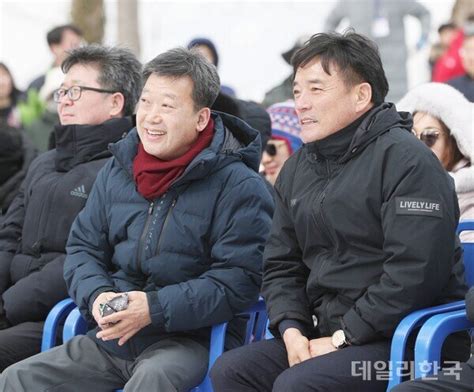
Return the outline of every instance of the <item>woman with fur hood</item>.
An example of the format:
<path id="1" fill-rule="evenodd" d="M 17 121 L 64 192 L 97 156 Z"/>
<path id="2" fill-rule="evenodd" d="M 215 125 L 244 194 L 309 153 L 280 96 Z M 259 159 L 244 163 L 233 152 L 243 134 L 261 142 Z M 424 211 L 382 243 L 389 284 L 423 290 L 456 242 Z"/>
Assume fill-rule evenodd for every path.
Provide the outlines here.
<path id="1" fill-rule="evenodd" d="M 427 83 L 418 86 L 408 92 L 397 105 L 398 111 L 409 111 L 413 116 L 413 133 L 433 151 L 443 166 L 454 179 L 456 191 L 458 197 L 461 216 L 459 220 L 474 219 L 474 168 L 473 164 L 474 158 L 474 104 L 469 102 L 463 95 L 451 86 L 440 83 Z M 461 236 L 463 242 L 474 242 L 474 233 L 468 233 Z"/>

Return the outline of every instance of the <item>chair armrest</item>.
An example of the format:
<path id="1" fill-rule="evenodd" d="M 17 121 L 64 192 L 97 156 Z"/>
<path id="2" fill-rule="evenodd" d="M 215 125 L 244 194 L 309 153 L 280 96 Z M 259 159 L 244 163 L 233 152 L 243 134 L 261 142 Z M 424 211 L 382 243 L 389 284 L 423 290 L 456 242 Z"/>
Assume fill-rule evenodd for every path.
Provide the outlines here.
<path id="1" fill-rule="evenodd" d="M 63 342 L 65 342 L 77 335 L 85 334 L 88 330 L 88 326 L 86 320 L 82 316 L 79 311 L 79 310 L 76 306 L 69 314 L 66 319 L 64 324 L 63 333 Z"/>
<path id="2" fill-rule="evenodd" d="M 440 365 L 441 350 L 443 343 L 447 336 L 455 332 L 466 330 L 474 327 L 474 323 L 468 320 L 466 314 L 466 309 L 462 309 L 451 312 L 435 315 L 425 322 L 418 334 L 415 347 L 415 378 L 427 376 L 433 373 L 434 367 Z"/>
<path id="3" fill-rule="evenodd" d="M 474 231 L 474 220 L 470 219 L 466 220 L 461 220 L 458 225 L 456 231 L 458 235 L 462 232 L 465 231 Z"/>
<path id="4" fill-rule="evenodd" d="M 436 306 L 415 311 L 406 316 L 398 325 L 392 338 L 390 360 L 390 379 L 387 390 L 388 392 L 402 381 L 402 364 L 404 360 L 405 354 L 406 343 L 412 331 L 420 326 L 431 317 L 438 314 L 462 309 L 466 306 L 463 300 Z"/>
<path id="5" fill-rule="evenodd" d="M 47 350 L 55 346 L 57 336 L 58 326 L 62 324 L 68 315 L 76 306 L 72 299 L 68 298 L 61 301 L 54 306 L 49 313 L 45 321 L 43 332 L 41 350 L 42 352 Z"/>
<path id="6" fill-rule="evenodd" d="M 212 385 L 209 376 L 209 372 L 217 359 L 224 351 L 225 337 L 228 324 L 229 323 L 226 322 L 212 326 L 211 335 L 208 370 L 204 379 L 197 387 L 192 388 L 190 392 L 212 392 Z M 240 316 L 250 316 L 248 323 L 244 345 L 256 341 L 263 339 L 266 325 L 267 323 L 267 315 L 264 301 L 261 297 L 258 302 L 247 310 L 237 315 Z"/>

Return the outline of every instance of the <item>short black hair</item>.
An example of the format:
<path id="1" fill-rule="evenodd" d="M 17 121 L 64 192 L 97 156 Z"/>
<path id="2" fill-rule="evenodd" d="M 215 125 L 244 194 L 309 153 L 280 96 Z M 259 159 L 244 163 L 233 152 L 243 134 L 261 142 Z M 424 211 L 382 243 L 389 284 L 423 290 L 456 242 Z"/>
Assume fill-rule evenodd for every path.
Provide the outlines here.
<path id="1" fill-rule="evenodd" d="M 207 61 L 204 56 L 195 49 L 175 48 L 162 53 L 146 64 L 143 71 L 143 80 L 145 84 L 151 73 L 160 76 L 179 78 L 184 77 L 188 77 L 192 80 L 193 84 L 192 98 L 194 103 L 194 107 L 196 111 L 206 107 L 210 108 L 216 100 L 220 90 L 220 79 L 215 66 Z"/>
<path id="2" fill-rule="evenodd" d="M 352 28 L 341 34 L 336 32 L 324 33 L 318 33 L 312 36 L 293 56 L 291 61 L 293 66 L 293 79 L 299 67 L 300 68 L 306 65 L 316 58 L 320 60 L 323 70 L 330 75 L 330 69 L 331 65 L 337 67 L 343 75 L 346 86 L 350 87 L 356 84 L 365 82 L 369 83 L 372 89 L 372 98 L 371 102 L 377 105 L 383 103 L 389 89 L 388 82 L 382 64 L 379 52 L 375 43 L 368 38 L 360 34 L 356 33 Z"/>
<path id="3" fill-rule="evenodd" d="M 63 33 L 68 30 L 71 31 L 77 35 L 81 37 L 83 36 L 82 30 L 77 27 L 77 26 L 71 24 L 68 24 L 64 25 L 58 26 L 54 28 L 47 33 L 47 42 L 49 46 L 53 45 L 54 44 L 60 44 L 62 40 Z"/>

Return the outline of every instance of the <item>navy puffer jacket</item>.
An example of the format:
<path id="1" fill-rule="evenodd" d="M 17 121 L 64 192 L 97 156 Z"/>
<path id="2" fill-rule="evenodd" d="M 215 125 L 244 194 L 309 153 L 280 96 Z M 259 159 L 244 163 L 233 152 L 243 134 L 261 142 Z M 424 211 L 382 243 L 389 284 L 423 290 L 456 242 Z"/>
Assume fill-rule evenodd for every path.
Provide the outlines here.
<path id="1" fill-rule="evenodd" d="M 117 356 L 127 359 L 134 358 L 150 345 L 167 336 L 179 334 L 194 337 L 201 342 L 206 342 L 211 325 L 232 319 L 234 315 L 256 302 L 261 284 L 262 254 L 271 223 L 273 204 L 271 197 L 258 173 L 261 141 L 259 133 L 244 122 L 232 116 L 213 113 L 215 124 L 215 134 L 210 146 L 198 155 L 162 197 L 151 201 L 144 198 L 137 192 L 132 173 L 132 166 L 139 141 L 136 130 L 131 131 L 125 139 L 111 146 L 113 157 L 100 172 L 86 205 L 73 225 L 68 242 L 64 273 L 69 292 L 86 318 L 93 323 L 90 309 L 95 299 L 103 291 L 122 292 L 136 290 L 147 292 L 152 324 L 140 331 L 120 348 L 115 341 L 98 343 Z M 95 339 L 96 330 L 88 332 Z"/>

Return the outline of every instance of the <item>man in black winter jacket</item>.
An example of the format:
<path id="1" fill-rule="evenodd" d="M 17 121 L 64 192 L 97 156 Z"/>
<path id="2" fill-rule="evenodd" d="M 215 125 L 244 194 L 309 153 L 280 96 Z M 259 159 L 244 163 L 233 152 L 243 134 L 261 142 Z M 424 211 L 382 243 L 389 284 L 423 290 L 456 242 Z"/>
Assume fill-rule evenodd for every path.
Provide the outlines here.
<path id="1" fill-rule="evenodd" d="M 306 144 L 286 162 L 275 185 L 276 205 L 270 237 L 265 249 L 262 293 L 265 299 L 270 320 L 270 327 L 276 338 L 228 352 L 219 359 L 211 374 L 215 391 L 382 391 L 387 388 L 387 379 L 375 371 L 388 370 L 390 340 L 397 325 L 404 316 L 417 309 L 461 298 L 465 295 L 461 254 L 455 233 L 459 212 L 453 184 L 433 154 L 410 134 L 412 121 L 408 114 L 397 112 L 393 104 L 384 103 L 388 86 L 377 49 L 370 40 L 353 32 L 343 34 L 316 34 L 293 56 L 295 105 L 301 126 L 301 137 Z"/>
<path id="2" fill-rule="evenodd" d="M 107 149 L 108 144 L 118 140 L 133 127 L 130 117 L 133 113 L 141 88 L 141 64 L 131 53 L 122 49 L 91 46 L 74 50 L 61 66 L 66 77 L 55 94 L 61 126 L 55 128 L 56 149 L 42 154 L 33 161 L 22 184 L 18 195 L 13 201 L 0 227 L 0 372 L 12 364 L 39 352 L 44 321 L 50 309 L 60 300 L 68 296 L 63 276 L 66 243 L 72 222 L 84 206 L 97 174 L 111 155 Z"/>

